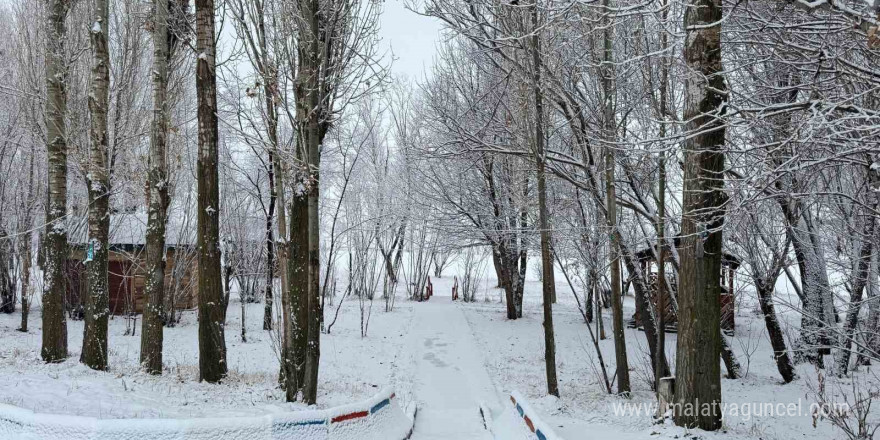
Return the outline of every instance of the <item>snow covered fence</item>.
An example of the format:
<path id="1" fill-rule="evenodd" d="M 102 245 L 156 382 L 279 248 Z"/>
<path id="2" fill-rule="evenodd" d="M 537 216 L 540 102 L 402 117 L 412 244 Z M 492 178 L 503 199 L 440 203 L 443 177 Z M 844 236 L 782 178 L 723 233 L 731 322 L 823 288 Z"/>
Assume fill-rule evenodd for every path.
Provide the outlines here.
<path id="1" fill-rule="evenodd" d="M 408 439 L 412 432 L 413 420 L 408 417 L 397 403 L 394 392 L 384 390 L 375 396 L 365 401 L 328 409 L 287 412 L 254 417 L 177 419 L 100 419 L 89 417 L 43 414 L 9 405 L 0 404 L 0 439 L 40 440 L 44 439 L 133 440 L 157 439 L 174 440 L 288 439 L 303 440 L 401 440 Z"/>
<path id="2" fill-rule="evenodd" d="M 510 400 L 514 408 L 527 427 L 534 435 L 538 440 L 562 440 L 549 426 L 540 419 L 538 414 L 525 399 L 517 391 L 513 391 L 510 396 Z"/>

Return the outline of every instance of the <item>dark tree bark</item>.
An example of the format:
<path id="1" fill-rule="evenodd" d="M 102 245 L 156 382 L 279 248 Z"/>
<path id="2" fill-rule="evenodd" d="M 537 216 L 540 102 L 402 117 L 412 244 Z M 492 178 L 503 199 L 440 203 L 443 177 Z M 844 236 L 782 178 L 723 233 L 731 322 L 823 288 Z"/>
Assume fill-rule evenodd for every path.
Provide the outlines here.
<path id="1" fill-rule="evenodd" d="M 858 356 L 856 365 L 866 366 L 871 364 L 872 359 L 880 359 L 880 305 L 877 288 L 878 282 L 878 256 L 876 252 L 871 259 L 869 274 L 869 281 L 866 287 L 866 291 L 868 307 L 868 315 L 864 327 L 867 333 L 864 338 L 864 345 L 860 351 Z"/>
<path id="2" fill-rule="evenodd" d="M 778 195 L 777 200 L 786 221 L 786 233 L 791 242 L 798 265 L 801 288 L 798 292 L 802 304 L 801 319 L 801 333 L 794 356 L 796 363 L 806 361 L 820 368 L 824 368 L 824 356 L 829 350 L 830 338 L 829 324 L 834 322 L 832 293 L 827 273 L 827 268 L 821 243 L 817 236 L 813 215 L 800 199 L 792 196 L 804 190 L 798 179 L 798 173 L 783 172 L 775 179 L 774 184 Z M 771 97 L 770 104 L 775 105 L 793 104 L 798 98 L 798 74 L 783 64 L 769 64 L 768 69 L 773 73 L 774 85 L 780 92 Z M 778 128 L 771 136 L 773 142 L 783 142 L 791 136 L 791 113 L 770 117 L 771 121 L 775 120 Z M 780 166 L 788 161 L 796 152 L 780 148 L 772 150 L 771 159 L 776 166 Z"/>
<path id="3" fill-rule="evenodd" d="M 615 348 L 617 387 L 619 394 L 628 394 L 631 390 L 628 362 L 626 350 L 621 292 L 619 256 L 620 240 L 617 224 L 616 205 L 616 198 L 614 184 L 614 153 L 609 147 L 606 153 L 606 189 L 607 219 L 610 232 L 609 245 L 609 257 L 611 269 L 611 282 L 612 328 Z M 646 332 L 646 336 L 650 340 L 651 336 Z"/>
<path id="4" fill-rule="evenodd" d="M 527 262 L 525 246 L 518 237 L 518 233 L 510 233 L 511 229 L 524 229 L 526 220 L 521 215 L 519 219 L 511 219 L 509 213 L 504 210 L 498 185 L 496 181 L 496 163 L 490 155 L 484 154 L 482 159 L 483 167 L 481 171 L 486 185 L 487 195 L 492 206 L 493 216 L 491 227 L 484 235 L 492 248 L 492 258 L 498 281 L 498 286 L 504 290 L 505 296 L 506 313 L 508 319 L 517 319 L 522 317 L 523 288 Z M 484 226 L 477 222 L 476 227 Z"/>
<path id="5" fill-rule="evenodd" d="M 25 333 L 28 332 L 28 323 L 30 307 L 29 300 L 31 285 L 30 278 L 32 251 L 32 233 L 29 231 L 24 235 L 20 253 L 22 261 L 21 266 L 21 317 L 20 326 L 18 330 Z M 31 172 L 33 171 L 33 167 L 31 167 Z"/>
<path id="6" fill-rule="evenodd" d="M 61 362 L 67 358 L 67 328 L 64 313 L 64 299 L 66 286 L 65 269 L 67 257 L 67 229 L 66 214 L 67 192 L 67 143 L 65 121 L 67 102 L 65 78 L 67 73 L 64 58 L 64 46 L 67 36 L 65 20 L 70 5 L 68 0 L 47 0 L 47 44 L 45 61 L 47 98 L 46 103 L 46 125 L 48 160 L 48 196 L 45 244 L 45 291 L 42 301 L 42 359 L 47 362 Z"/>
<path id="7" fill-rule="evenodd" d="M 667 183 L 666 160 L 666 151 L 660 151 L 658 163 L 657 234 L 657 303 L 657 346 L 656 351 L 665 358 L 665 324 L 667 283 L 666 274 L 666 189 Z M 661 121 L 660 128 L 660 137 L 665 139 L 667 126 L 665 122 L 668 110 L 669 59 L 664 55 L 661 59 L 661 66 L 659 90 L 659 117 Z M 654 384 L 658 397 L 658 402 L 662 401 L 660 396 L 661 380 L 666 373 L 662 369 L 660 361 L 654 363 L 655 380 Z M 661 4 L 662 9 L 661 16 L 662 23 L 666 24 L 668 15 L 667 1 L 663 0 Z M 667 40 L 668 36 L 666 32 L 660 31 L 661 46 L 664 50 L 668 47 Z M 660 407 L 661 411 L 666 409 Z"/>
<path id="8" fill-rule="evenodd" d="M 279 200 L 279 192 L 284 192 L 279 153 L 278 128 L 278 111 L 277 107 L 278 91 L 277 70 L 268 53 L 269 49 L 267 42 L 265 19 L 265 12 L 261 3 L 257 2 L 258 7 L 257 16 L 257 22 L 259 42 L 259 49 L 253 51 L 263 56 L 258 64 L 264 83 L 264 96 L 266 111 L 266 123 L 269 141 L 268 164 L 268 170 L 270 190 L 270 200 L 267 216 L 266 234 L 267 240 L 267 278 L 263 326 L 263 330 L 272 330 L 272 313 L 274 298 L 274 272 L 276 267 L 273 225 L 277 201 L 282 202 L 280 211 L 285 210 L 283 194 Z M 284 213 L 279 211 L 279 230 L 284 230 L 286 226 L 283 221 Z M 282 288 L 286 287 L 286 277 L 283 273 L 286 269 L 282 269 Z M 283 256 L 279 262 L 283 268 L 285 262 Z"/>
<path id="9" fill-rule="evenodd" d="M 320 342 L 322 315 L 320 283 L 320 223 L 319 210 L 321 146 L 330 124 L 329 116 L 336 85 L 332 72 L 339 68 L 336 64 L 338 32 L 346 32 L 330 17 L 340 12 L 334 10 L 338 5 L 312 0 L 299 0 L 299 62 L 297 78 L 297 115 L 298 147 L 304 159 L 305 170 L 303 192 L 307 200 L 308 245 L 307 300 L 308 317 L 307 324 L 307 346 L 304 371 L 303 399 L 306 404 L 316 404 L 319 374 Z"/>
<path id="10" fill-rule="evenodd" d="M 865 217 L 865 222 L 861 236 L 862 237 L 858 263 L 851 279 L 851 295 L 849 307 L 844 322 L 840 353 L 837 362 L 837 374 L 843 376 L 849 371 L 852 344 L 858 322 L 863 300 L 864 293 L 868 283 L 871 270 L 871 259 L 874 252 L 874 245 L 879 238 L 876 230 L 877 216 L 870 212 Z M 868 197 L 872 199 L 870 203 L 871 211 L 876 212 L 880 204 L 880 169 L 867 169 L 869 184 Z M 875 163 L 872 158 L 868 157 L 869 163 Z"/>
<path id="11" fill-rule="evenodd" d="M 615 180 L 615 156 L 613 148 L 609 144 L 606 148 L 605 160 L 606 218 L 609 230 L 609 259 L 611 275 L 611 282 L 612 324 L 615 349 L 617 385 L 619 394 L 628 394 L 631 390 L 628 362 L 626 348 L 621 293 L 621 279 L 619 255 L 620 251 L 620 241 L 617 222 L 617 210 Z M 603 137 L 608 141 L 613 142 L 615 138 L 616 123 L 614 114 L 612 57 L 611 24 L 606 17 L 603 34 L 603 60 L 601 72 L 602 76 L 603 98 Z M 609 6 L 609 0 L 603 0 L 602 5 L 606 10 Z"/>
<path id="12" fill-rule="evenodd" d="M 201 380 L 213 383 L 221 381 L 227 373 L 225 337 L 225 306 L 221 274 L 221 252 L 219 242 L 218 128 L 217 121 L 214 0 L 196 0 L 196 42 L 197 60 L 196 83 L 198 103 L 198 122 L 199 148 L 197 172 L 198 180 L 198 291 L 199 313 L 199 375 Z"/>
<path id="13" fill-rule="evenodd" d="M 553 262 L 550 247 L 550 234 L 546 203 L 545 157 L 543 117 L 543 96 L 541 80 L 541 68 L 540 41 L 538 29 L 538 17 L 537 0 L 531 6 L 531 16 L 533 29 L 532 40 L 533 83 L 535 110 L 535 156 L 537 171 L 537 185 L 539 209 L 539 221 L 542 263 L 543 311 L 545 344 L 545 368 L 548 394 L 559 397 L 556 367 L 555 338 L 553 323 L 552 305 L 555 300 L 555 280 Z"/>
<path id="14" fill-rule="evenodd" d="M 273 289 L 275 266 L 276 268 L 275 258 L 274 218 L 277 195 L 277 191 L 274 172 L 275 162 L 274 152 L 269 152 L 269 164 L 267 168 L 268 174 L 270 198 L 269 204 L 266 214 L 266 229 L 265 233 L 266 237 L 267 261 L 266 285 L 265 289 L 264 304 L 263 330 L 271 330 L 273 321 L 272 313 L 274 297 Z M 282 266 L 282 271 L 287 269 Z M 270 131 L 274 129 L 270 127 Z"/>
<path id="15" fill-rule="evenodd" d="M 85 264 L 88 279 L 85 297 L 85 315 L 83 344 L 80 361 L 95 370 L 107 370 L 107 337 L 109 314 L 108 270 L 110 217 L 109 212 L 110 183 L 108 126 L 109 86 L 109 54 L 107 34 L 109 30 L 109 9 L 108 0 L 95 0 L 94 20 L 90 31 L 93 59 L 91 85 L 88 102 L 90 118 L 90 152 L 86 181 L 88 189 L 89 206 L 88 223 L 89 248 L 94 250 L 92 259 Z"/>
<path id="16" fill-rule="evenodd" d="M 687 64 L 684 119 L 691 138 L 685 141 L 682 229 L 678 298 L 678 334 L 675 400 L 679 409 L 675 415 L 676 425 L 711 430 L 721 428 L 721 414 L 719 406 L 721 400 L 720 369 L 721 338 L 719 297 L 722 248 L 722 229 L 724 221 L 726 197 L 724 190 L 724 160 L 725 124 L 723 120 L 727 88 L 721 63 L 721 35 L 722 9 L 720 0 L 699 0 L 687 7 L 685 14 L 686 34 L 684 56 Z"/>
<path id="17" fill-rule="evenodd" d="M 383 257 L 386 273 L 392 283 L 396 284 L 398 281 L 397 272 L 397 268 L 405 242 L 406 221 L 404 219 L 398 227 L 392 240 L 391 246 L 386 250 L 384 245 L 377 233 L 376 242 L 379 248 L 380 253 Z"/>
<path id="18" fill-rule="evenodd" d="M 778 370 L 785 383 L 791 382 L 796 376 L 794 368 L 787 350 L 783 332 L 777 318 L 773 301 L 774 284 L 769 280 L 765 281 L 757 282 L 755 286 L 759 300 L 759 304 L 764 317 L 765 323 L 773 350 Z"/>
<path id="19" fill-rule="evenodd" d="M 730 345 L 725 336 L 722 333 L 719 338 L 721 344 L 720 348 L 721 352 L 721 358 L 725 365 L 727 372 L 727 378 L 732 379 L 737 379 L 741 377 L 741 372 L 742 368 L 735 356 Z"/>
<path id="20" fill-rule="evenodd" d="M 0 312 L 10 314 L 14 312 L 16 300 L 16 290 L 14 269 L 8 263 L 0 264 Z M 14 246 L 11 238 L 4 229 L 0 229 L 0 262 L 8 262 L 12 260 L 14 253 Z M 0 221 L 2 221 L 2 215 L 0 215 Z"/>
<path id="21" fill-rule="evenodd" d="M 21 225 L 25 231 L 22 239 L 19 244 L 20 248 L 19 253 L 21 261 L 21 317 L 20 326 L 18 330 L 25 333 L 28 331 L 31 291 L 31 277 L 33 237 L 32 227 L 33 221 L 32 214 L 33 204 L 36 202 L 35 197 L 35 154 L 32 153 L 29 158 L 29 165 L 27 199 L 22 207 L 22 214 Z"/>
<path id="22" fill-rule="evenodd" d="M 653 306 L 650 301 L 650 288 L 647 283 L 644 275 L 630 247 L 621 239 L 618 243 L 622 254 L 621 257 L 628 272 L 632 274 L 632 285 L 638 309 L 642 311 L 640 315 L 640 322 L 642 326 L 649 349 L 653 371 L 657 371 L 658 364 L 663 377 L 668 376 L 670 372 L 667 359 L 664 352 L 660 351 L 657 346 L 658 336 L 658 332 L 655 319 L 653 315 Z M 617 230 L 618 234 L 621 232 Z"/>
<path id="23" fill-rule="evenodd" d="M 167 80 L 169 67 L 171 34 L 169 30 L 169 0 L 154 0 L 153 21 L 153 40 L 154 44 L 153 65 L 153 117 L 149 158 L 148 191 L 148 213 L 146 237 L 146 261 L 145 304 L 142 321 L 141 346 L 140 361 L 145 371 L 151 374 L 162 374 L 163 328 L 163 310 L 165 283 L 165 251 L 167 212 L 169 202 L 166 159 L 168 124 Z"/>
<path id="24" fill-rule="evenodd" d="M 284 383 L 287 401 L 292 402 L 297 400 L 297 396 L 304 386 L 306 354 L 307 350 L 309 309 L 308 308 L 308 212 L 308 200 L 304 194 L 295 194 L 291 205 L 290 224 L 290 234 L 288 264 L 290 293 L 288 294 L 289 302 L 285 307 L 285 329 L 289 329 L 285 335 L 287 351 L 287 357 L 285 358 Z"/>

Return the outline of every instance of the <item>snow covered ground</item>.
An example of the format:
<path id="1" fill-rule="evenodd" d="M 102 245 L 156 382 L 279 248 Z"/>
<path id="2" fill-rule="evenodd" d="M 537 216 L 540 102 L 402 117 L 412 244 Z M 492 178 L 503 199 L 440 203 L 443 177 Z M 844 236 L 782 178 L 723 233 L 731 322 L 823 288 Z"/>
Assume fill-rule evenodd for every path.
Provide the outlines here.
<path id="1" fill-rule="evenodd" d="M 593 344 L 569 287 L 557 276 L 557 303 L 554 307 L 554 319 L 560 399 L 546 395 L 541 300 L 541 283 L 535 280 L 526 281 L 524 319 L 513 321 L 506 320 L 503 305 L 496 301 L 461 304 L 499 393 L 505 394 L 518 389 L 551 421 L 556 432 L 567 439 L 611 438 L 625 440 L 667 438 L 780 439 L 843 439 L 844 435 L 827 421 L 819 420 L 814 428 L 811 407 L 818 377 L 814 367 L 802 365 L 798 368 L 799 379 L 789 384 L 782 384 L 767 336 L 762 317 L 754 314 L 747 298 L 738 312 L 736 334 L 730 341 L 746 376 L 738 380 L 722 379 L 723 400 L 728 406 L 722 430 L 714 433 L 687 430 L 670 425 L 654 425 L 652 416 L 656 399 L 649 382 L 651 376 L 647 344 L 643 331 L 626 329 L 626 340 L 633 394 L 630 400 L 605 394 Z M 609 375 L 613 375 L 615 368 L 614 347 L 611 338 L 611 316 L 606 310 L 604 324 L 609 338 L 600 343 Z M 828 377 L 826 388 L 841 400 L 840 390 L 851 390 L 853 380 Z M 878 382 L 877 373 L 864 369 L 855 376 L 857 385 L 863 381 Z M 673 364 L 676 335 L 667 333 L 667 356 Z M 766 404 L 785 406 L 785 415 L 770 414 Z M 632 298 L 626 298 L 624 316 L 628 319 L 634 308 Z M 796 415 L 789 415 L 789 405 L 796 407 Z M 880 414 L 874 414 L 873 419 L 878 422 Z"/>
<path id="2" fill-rule="evenodd" d="M 126 321 L 121 316 L 110 320 L 109 341 L 109 372 L 95 372 L 79 363 L 83 326 L 82 321 L 68 321 L 69 359 L 61 364 L 45 364 L 40 359 L 41 336 L 39 310 L 32 314 L 29 334 L 17 332 L 21 314 L 0 315 L 0 403 L 12 404 L 44 413 L 58 413 L 106 418 L 172 418 L 259 415 L 272 412 L 302 409 L 301 405 L 285 403 L 283 393 L 277 386 L 278 360 L 273 335 L 261 329 L 263 307 L 259 304 L 247 305 L 247 343 L 240 342 L 240 303 L 230 305 L 226 335 L 230 375 L 221 386 L 198 382 L 197 315 L 186 311 L 179 326 L 164 329 L 164 363 L 166 368 L 162 376 L 152 376 L 139 372 L 140 320 L 136 336 L 125 335 Z M 331 335 L 322 335 L 321 375 L 324 379 L 319 390 L 320 407 L 335 406 L 370 397 L 400 372 L 396 365 L 413 310 L 413 304 L 401 301 L 391 313 L 377 312 L 381 307 L 377 300 L 367 338 L 360 339 L 359 310 L 355 301 L 346 301 Z"/>
<path id="3" fill-rule="evenodd" d="M 746 373 L 743 379 L 722 381 L 725 403 L 760 405 L 765 402 L 799 405 L 798 415 L 762 415 L 752 406 L 751 414 L 727 415 L 722 432 L 690 432 L 670 425 L 653 425 L 646 342 L 641 331 L 626 330 L 634 394 L 629 400 L 607 395 L 603 390 L 594 349 L 581 316 L 564 281 L 557 283 L 559 301 L 554 310 L 561 399 L 545 396 L 540 282 L 528 280 L 523 320 L 507 321 L 493 278 L 484 278 L 478 303 L 451 303 L 452 270 L 433 282 L 436 296 L 424 304 L 398 298 L 394 311 L 386 313 L 379 297 L 373 304 L 368 336 L 361 338 L 358 301 L 345 300 L 331 334 L 322 336 L 320 407 L 335 406 L 370 397 L 383 386 L 395 389 L 402 407 L 419 409 L 413 439 L 487 439 L 481 407 L 492 417 L 503 417 L 511 391 L 520 391 L 559 435 L 568 440 L 603 438 L 628 439 L 681 438 L 757 439 L 843 439 L 843 435 L 826 421 L 819 420 L 814 428 L 810 407 L 818 373 L 807 367 L 799 367 L 800 378 L 791 384 L 781 385 L 762 320 L 745 304 L 737 314 L 737 333 L 730 341 Z M 82 334 L 82 321 L 68 321 L 70 358 L 65 363 L 45 365 L 40 359 L 40 310 L 33 312 L 28 334 L 17 332 L 21 314 L 0 315 L 0 401 L 43 413 L 71 414 L 107 418 L 176 418 L 248 416 L 304 409 L 302 405 L 285 403 L 277 384 L 278 364 L 275 337 L 261 328 L 262 305 L 247 304 L 247 342 L 240 342 L 240 303 L 230 304 L 226 334 L 230 376 L 221 386 L 197 382 L 197 329 L 195 312 L 186 312 L 180 325 L 165 330 L 165 372 L 160 378 L 138 372 L 140 321 L 135 336 L 125 335 L 127 320 L 117 316 L 110 323 L 110 371 L 95 372 L 78 363 Z M 614 361 L 612 340 L 600 342 L 609 372 L 614 373 Z M 850 379 L 828 379 L 830 388 L 850 388 Z M 675 334 L 666 339 L 670 360 L 675 346 Z M 856 380 L 873 380 L 870 370 L 861 370 Z M 327 321 L 331 321 L 335 307 L 327 306 Z M 605 325 L 610 335 L 610 316 L 605 315 Z"/>

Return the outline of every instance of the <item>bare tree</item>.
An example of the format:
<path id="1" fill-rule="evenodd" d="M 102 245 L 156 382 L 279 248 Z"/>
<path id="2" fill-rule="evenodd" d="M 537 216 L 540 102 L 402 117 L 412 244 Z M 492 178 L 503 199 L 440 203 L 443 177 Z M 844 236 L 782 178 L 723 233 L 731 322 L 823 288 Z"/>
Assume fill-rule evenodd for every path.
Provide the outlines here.
<path id="1" fill-rule="evenodd" d="M 65 269 L 67 254 L 67 142 L 65 119 L 67 108 L 65 77 L 66 73 L 63 55 L 67 32 L 65 21 L 70 5 L 67 0 L 48 0 L 47 4 L 45 74 L 47 99 L 46 104 L 46 134 L 48 157 L 48 179 L 49 183 L 46 225 L 46 291 L 42 299 L 43 325 L 41 357 L 47 362 L 62 362 L 67 356 L 67 328 L 64 315 Z"/>
<path id="2" fill-rule="evenodd" d="M 167 216 L 169 202 L 168 171 L 166 158 L 169 117 L 167 87 L 172 46 L 176 43 L 177 38 L 171 27 L 171 8 L 179 8 L 175 2 L 157 0 L 153 2 L 152 32 L 153 44 L 153 117 L 150 142 L 148 182 L 148 211 L 147 228 L 145 241 L 146 261 L 145 304 L 142 321 L 140 361 L 145 371 L 151 374 L 162 374 L 163 329 L 163 311 L 165 296 L 165 251 Z M 180 264 L 180 255 L 176 261 Z"/>
<path id="3" fill-rule="evenodd" d="M 95 0 L 94 17 L 90 31 L 93 56 L 91 86 L 89 97 L 89 112 L 91 121 L 90 134 L 91 146 L 86 180 L 89 198 L 88 233 L 89 238 L 86 264 L 88 281 L 85 299 L 85 320 L 83 346 L 80 361 L 96 370 L 107 370 L 107 334 L 109 314 L 108 260 L 109 254 L 109 228 L 110 224 L 109 203 L 111 190 L 110 181 L 110 154 L 107 117 L 109 104 L 110 66 L 108 41 L 109 25 L 109 4 L 107 0 Z"/>
<path id="4" fill-rule="evenodd" d="M 722 56 L 721 33 L 722 10 L 720 2 L 706 0 L 687 7 L 685 14 L 686 39 L 684 57 L 688 69 L 685 74 L 685 103 L 684 116 L 690 136 L 685 142 L 684 171 L 681 230 L 682 238 L 678 293 L 678 322 L 679 332 L 677 344 L 675 401 L 681 409 L 673 416 L 677 425 L 712 430 L 720 429 L 722 416 L 718 404 L 721 400 L 720 371 L 721 338 L 719 301 L 722 248 L 722 233 L 727 197 L 724 191 L 725 104 L 727 87 L 721 63 Z"/>
<path id="5" fill-rule="evenodd" d="M 220 268 L 221 253 L 219 239 L 218 131 L 217 118 L 215 21 L 213 0 L 197 0 L 196 5 L 196 41 L 197 61 L 196 76 L 198 103 L 199 146 L 198 161 L 198 239 L 199 363 L 199 379 L 214 383 L 221 381 L 227 373 L 225 337 L 225 315 Z"/>
<path id="6" fill-rule="evenodd" d="M 535 158 L 537 165 L 537 181 L 539 221 L 542 264 L 543 305 L 545 346 L 545 364 L 548 394 L 559 396 L 556 368 L 555 341 L 552 310 L 552 303 L 556 302 L 554 267 L 550 247 L 550 226 L 547 217 L 546 195 L 545 158 L 544 112 L 541 76 L 542 64 L 540 44 L 539 19 L 537 0 L 535 0 L 531 8 L 532 39 L 531 44 L 534 95 L 535 127 Z"/>

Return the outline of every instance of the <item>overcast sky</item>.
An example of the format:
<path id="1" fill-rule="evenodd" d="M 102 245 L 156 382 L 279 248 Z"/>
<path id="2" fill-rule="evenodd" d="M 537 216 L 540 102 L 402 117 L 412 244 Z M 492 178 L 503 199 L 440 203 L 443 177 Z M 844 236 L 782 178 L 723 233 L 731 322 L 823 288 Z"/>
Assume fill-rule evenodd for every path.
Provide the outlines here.
<path id="1" fill-rule="evenodd" d="M 391 72 L 397 75 L 406 75 L 415 80 L 422 80 L 425 73 L 429 72 L 440 36 L 439 32 L 441 27 L 438 20 L 420 15 L 406 9 L 402 0 L 384 0 L 384 10 L 381 21 L 383 43 L 388 50 L 390 57 L 393 52 L 394 60 Z"/>

